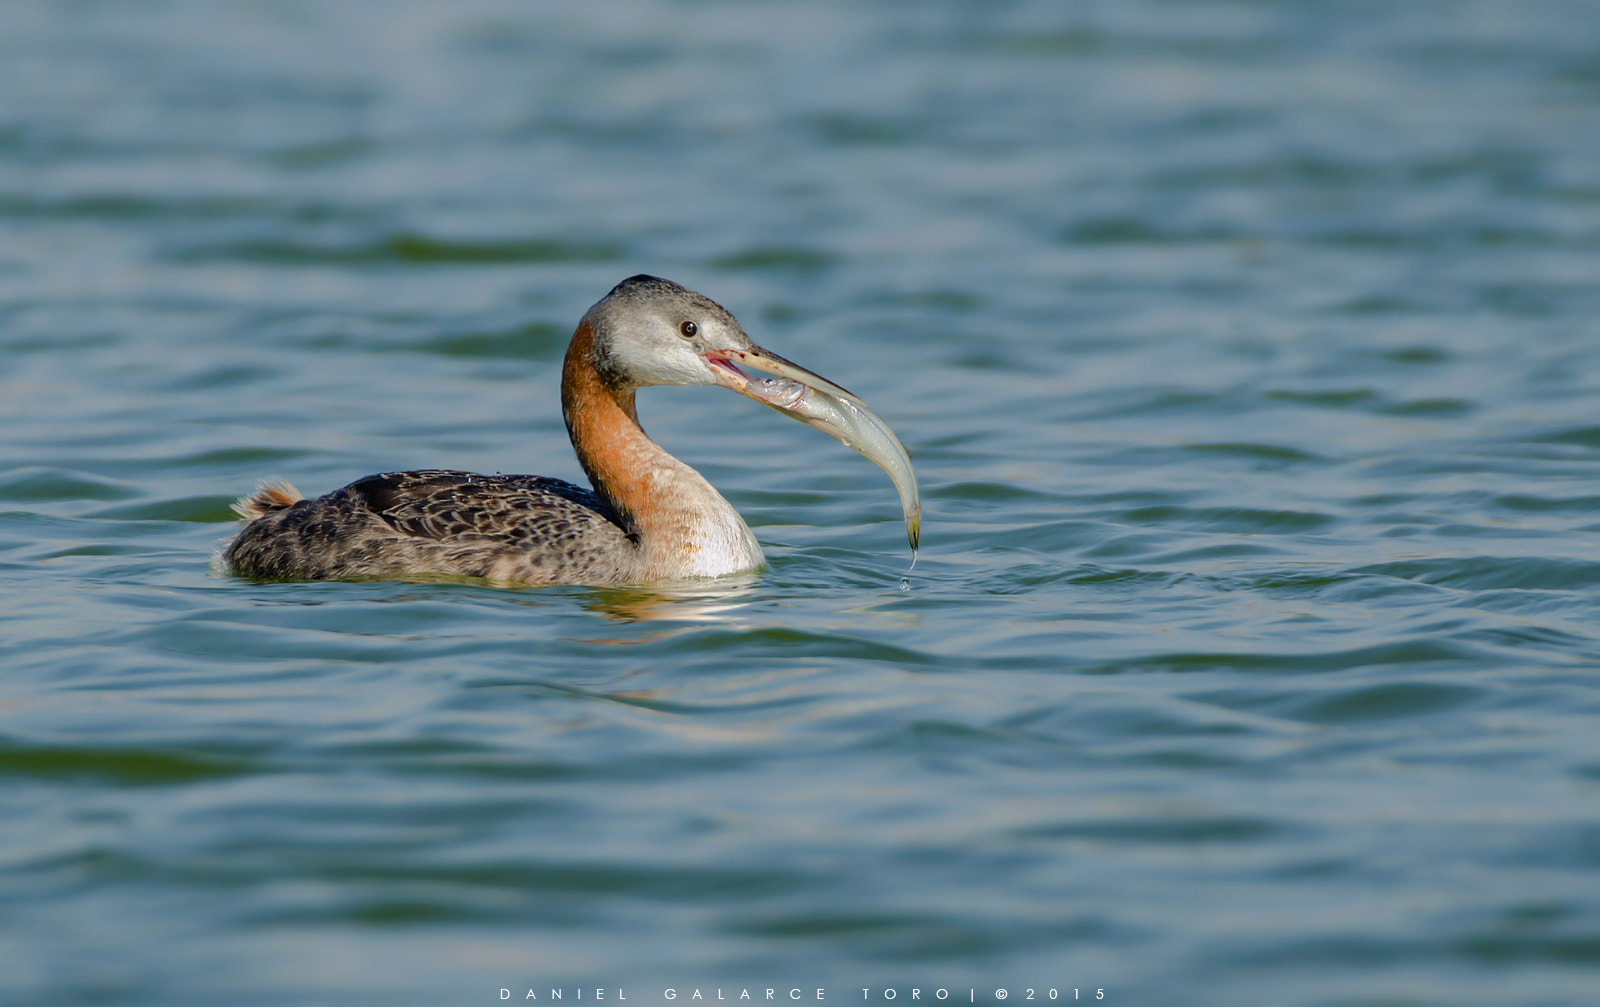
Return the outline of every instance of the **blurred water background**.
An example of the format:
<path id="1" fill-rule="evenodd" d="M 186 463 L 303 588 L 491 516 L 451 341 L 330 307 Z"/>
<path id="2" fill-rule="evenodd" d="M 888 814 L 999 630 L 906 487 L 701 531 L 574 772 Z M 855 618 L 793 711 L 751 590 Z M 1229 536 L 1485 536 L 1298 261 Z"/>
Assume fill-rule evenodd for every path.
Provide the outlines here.
<path id="1" fill-rule="evenodd" d="M 657 1004 L 665 987 L 931 988 L 1105 990 L 1108 1004 L 1584 1004 L 1600 999 L 1600 11 L 1578 0 L 1363 2 L 680 2 L 6 0 L 0 22 L 0 1001 L 22 1005 L 491 1004 L 501 989 L 605 986 Z M 462 584 L 249 584 L 211 571 L 235 497 L 273 474 L 317 494 L 376 470 L 437 466 L 582 478 L 565 439 L 555 390 L 564 342 L 586 306 L 637 271 L 669 276 L 729 306 L 757 341 L 854 389 L 898 430 L 917 461 L 927 506 L 922 557 L 910 574 L 894 492 L 880 471 L 826 438 L 716 389 L 648 389 L 639 408 L 651 435 L 705 473 L 751 521 L 771 560 L 759 577 L 660 590 L 502 590 Z"/>

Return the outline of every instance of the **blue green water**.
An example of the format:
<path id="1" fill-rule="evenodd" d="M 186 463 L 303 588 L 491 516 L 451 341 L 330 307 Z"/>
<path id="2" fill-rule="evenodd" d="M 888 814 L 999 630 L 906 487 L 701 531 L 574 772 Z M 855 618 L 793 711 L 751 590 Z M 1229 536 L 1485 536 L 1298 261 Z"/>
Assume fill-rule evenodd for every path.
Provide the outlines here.
<path id="1" fill-rule="evenodd" d="M 1600 998 L 1600 11 L 1589 2 L 778 2 L 9 2 L 0 22 L 0 1002 L 29 1005 L 490 1004 L 507 989 L 605 987 L 647 1007 L 667 988 L 826 987 L 832 1003 L 946 986 L 993 1005 L 996 990 L 1103 989 L 1115 1005 L 1578 1005 Z M 702 471 L 746 515 L 771 560 L 760 576 L 679 588 L 502 590 L 459 584 L 251 584 L 212 572 L 235 497 L 272 475 L 317 494 L 382 469 L 446 467 L 582 478 L 564 436 L 555 389 L 571 325 L 620 278 L 664 274 L 726 304 L 759 342 L 853 389 L 896 429 L 917 462 L 926 507 L 921 558 L 910 573 L 896 497 L 883 473 L 825 437 L 716 389 L 647 389 L 639 409 L 651 435 Z"/>

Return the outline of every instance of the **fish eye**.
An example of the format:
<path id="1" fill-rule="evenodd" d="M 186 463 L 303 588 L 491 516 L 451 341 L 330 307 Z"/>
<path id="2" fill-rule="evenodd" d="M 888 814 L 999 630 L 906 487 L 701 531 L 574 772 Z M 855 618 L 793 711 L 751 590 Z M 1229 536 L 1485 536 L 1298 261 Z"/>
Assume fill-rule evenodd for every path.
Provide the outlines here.
<path id="1" fill-rule="evenodd" d="M 695 322 L 686 320 L 680 324 L 679 328 L 681 335 L 685 338 L 692 338 L 698 333 L 698 327 Z"/>

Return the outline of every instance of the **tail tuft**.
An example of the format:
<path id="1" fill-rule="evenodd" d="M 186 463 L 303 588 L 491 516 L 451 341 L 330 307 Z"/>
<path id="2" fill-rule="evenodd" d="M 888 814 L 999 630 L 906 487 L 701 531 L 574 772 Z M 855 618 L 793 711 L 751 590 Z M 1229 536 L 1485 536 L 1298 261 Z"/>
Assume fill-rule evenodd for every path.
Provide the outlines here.
<path id="1" fill-rule="evenodd" d="M 232 505 L 232 509 L 244 520 L 253 520 L 272 512 L 286 508 L 303 499 L 303 495 L 288 482 L 280 480 L 268 480 L 261 483 L 254 492 L 240 498 Z"/>

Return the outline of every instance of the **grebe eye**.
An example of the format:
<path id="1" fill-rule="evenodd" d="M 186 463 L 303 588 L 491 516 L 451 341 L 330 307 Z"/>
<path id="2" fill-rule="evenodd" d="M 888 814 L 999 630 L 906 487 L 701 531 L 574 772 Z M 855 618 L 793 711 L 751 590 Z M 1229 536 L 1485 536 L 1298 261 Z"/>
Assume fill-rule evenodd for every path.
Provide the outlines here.
<path id="1" fill-rule="evenodd" d="M 680 324 L 680 334 L 685 338 L 692 338 L 698 333 L 698 327 L 696 323 L 692 321 L 685 321 Z"/>

